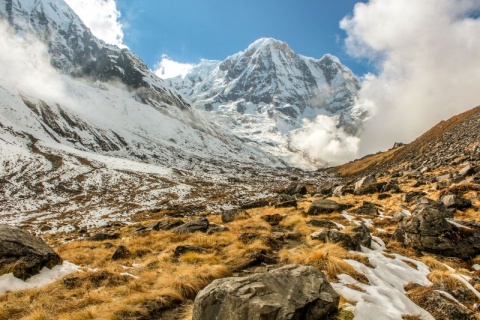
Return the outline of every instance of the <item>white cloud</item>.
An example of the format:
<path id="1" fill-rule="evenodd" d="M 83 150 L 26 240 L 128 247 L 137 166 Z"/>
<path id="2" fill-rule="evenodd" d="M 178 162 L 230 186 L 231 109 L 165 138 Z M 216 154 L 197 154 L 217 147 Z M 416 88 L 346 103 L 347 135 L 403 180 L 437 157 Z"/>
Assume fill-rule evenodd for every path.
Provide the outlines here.
<path id="1" fill-rule="evenodd" d="M 170 59 L 167 55 L 163 55 L 161 60 L 154 66 L 154 73 L 159 77 L 163 79 L 173 78 L 179 76 L 184 77 L 192 68 L 194 64 L 182 63 Z"/>
<path id="2" fill-rule="evenodd" d="M 69 101 L 68 95 L 65 94 L 65 87 L 58 73 L 50 64 L 50 57 L 46 45 L 35 38 L 26 34 L 19 35 L 5 22 L 0 22 L 0 40 L 2 44 L 0 47 L 0 70 L 2 70 L 2 82 L 12 86 L 24 93 L 47 101 L 52 100 L 57 102 L 64 101 Z"/>
<path id="3" fill-rule="evenodd" d="M 352 16 L 344 18 L 339 25 L 347 32 L 346 44 L 350 55 L 370 59 L 378 66 L 379 74 L 365 77 L 360 95 L 360 103 L 372 109 L 374 116 L 367 124 L 363 134 L 360 149 L 362 155 L 391 147 L 395 141 L 409 142 L 441 120 L 480 104 L 478 85 L 480 81 L 480 20 L 471 17 L 480 9 L 480 0 L 370 0 L 367 4 L 360 3 L 356 5 Z"/>
<path id="4" fill-rule="evenodd" d="M 109 44 L 117 45 L 122 48 L 128 47 L 123 42 L 124 33 L 122 24 L 118 21 L 121 15 L 117 9 L 115 0 L 65 0 L 68 4 L 82 20 L 86 26 L 90 29 L 95 36 Z"/>
<path id="5" fill-rule="evenodd" d="M 292 132 L 290 142 L 290 147 L 295 150 L 300 151 L 308 158 L 316 163 L 317 166 L 332 165 L 336 165 L 351 160 L 357 155 L 359 138 L 346 134 L 341 128 L 337 128 L 335 119 L 324 115 L 318 115 L 314 122 L 305 120 L 301 129 Z"/>

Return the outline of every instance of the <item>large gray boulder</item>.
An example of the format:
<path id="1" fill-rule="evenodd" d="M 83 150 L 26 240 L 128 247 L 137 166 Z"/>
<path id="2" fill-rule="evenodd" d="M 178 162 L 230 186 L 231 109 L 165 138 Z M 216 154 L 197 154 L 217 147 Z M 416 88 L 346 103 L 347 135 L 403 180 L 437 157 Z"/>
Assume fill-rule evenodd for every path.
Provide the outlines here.
<path id="1" fill-rule="evenodd" d="M 34 275 L 39 273 L 43 267 L 51 268 L 62 263 L 61 257 L 50 248 L 42 239 L 34 237 L 29 233 L 17 228 L 7 225 L 0 225 L 0 274 L 12 272 L 15 277 L 25 280 Z"/>
<path id="2" fill-rule="evenodd" d="M 451 219 L 451 214 L 445 206 L 441 203 L 426 199 L 424 199 L 415 209 L 411 216 L 402 220 L 397 229 L 393 235 L 393 239 L 420 251 L 424 251 L 437 254 L 468 259 L 480 254 L 480 226 L 473 222 L 469 222 Z"/>
<path id="3" fill-rule="evenodd" d="M 337 311 L 340 296 L 335 292 L 323 273 L 310 266 L 288 265 L 281 268 L 260 274 L 256 274 L 245 277 L 234 277 L 215 280 L 208 286 L 198 293 L 194 303 L 193 320 L 310 320 L 324 319 Z"/>

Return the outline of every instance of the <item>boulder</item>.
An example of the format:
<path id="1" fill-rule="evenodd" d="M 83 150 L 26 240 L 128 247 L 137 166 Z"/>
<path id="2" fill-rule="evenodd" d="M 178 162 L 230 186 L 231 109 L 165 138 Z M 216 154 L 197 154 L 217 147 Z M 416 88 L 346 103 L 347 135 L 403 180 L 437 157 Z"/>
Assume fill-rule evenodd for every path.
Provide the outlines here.
<path id="1" fill-rule="evenodd" d="M 425 196 L 426 194 L 425 192 L 421 191 L 410 191 L 412 192 L 408 192 L 402 195 L 402 201 L 405 202 L 412 202 L 417 200 Z"/>
<path id="2" fill-rule="evenodd" d="M 393 239 L 398 241 L 417 250 L 446 256 L 457 257 L 464 259 L 468 259 L 480 253 L 480 226 L 474 223 L 448 219 L 451 215 L 447 208 L 442 204 L 432 200 L 422 199 L 422 201 L 415 209 L 411 216 L 402 220 L 393 235 Z"/>
<path id="3" fill-rule="evenodd" d="M 168 219 L 163 219 L 159 221 L 152 226 L 152 229 L 157 231 L 164 230 L 169 230 L 184 224 L 184 223 L 182 220 L 178 219 L 172 219 L 166 218 Z"/>
<path id="4" fill-rule="evenodd" d="M 214 280 L 211 284 L 199 292 L 194 301 L 193 320 L 211 320 L 215 319 L 230 320 L 272 320 L 303 319 L 308 320 L 325 319 L 336 312 L 338 308 L 339 296 L 333 289 L 323 273 L 311 266 L 288 265 L 265 273 L 251 275 L 246 277 L 234 277 Z"/>
<path id="5" fill-rule="evenodd" d="M 356 214 L 361 215 L 378 215 L 379 213 L 379 212 L 375 204 L 371 203 L 372 202 L 363 201 L 363 203 L 361 207 L 356 210 Z"/>
<path id="6" fill-rule="evenodd" d="M 110 233 L 96 233 L 87 240 L 93 241 L 97 241 L 112 240 L 118 239 L 120 238 L 120 234 L 118 233 L 108 234 Z"/>
<path id="7" fill-rule="evenodd" d="M 130 254 L 130 252 L 125 246 L 121 245 L 119 246 L 118 246 L 116 250 L 112 256 L 112 260 L 119 260 L 128 258 L 128 257 Z"/>
<path id="8" fill-rule="evenodd" d="M 277 226 L 284 218 L 285 217 L 279 214 L 270 214 L 272 215 L 268 215 L 262 216 L 262 220 L 266 221 L 268 223 L 273 226 Z"/>
<path id="9" fill-rule="evenodd" d="M 264 199 L 260 199 L 262 200 L 257 200 L 246 203 L 241 205 L 240 208 L 244 210 L 256 208 L 268 206 L 270 202 Z"/>
<path id="10" fill-rule="evenodd" d="M 182 255 L 188 252 L 192 252 L 201 253 L 205 251 L 205 249 L 201 247 L 194 246 L 188 245 L 180 245 L 182 246 L 177 246 L 174 250 L 173 259 L 176 260 Z"/>
<path id="11" fill-rule="evenodd" d="M 293 207 L 297 207 L 297 201 L 295 197 L 287 194 L 281 194 L 278 198 L 276 205 L 275 203 L 275 208 Z"/>
<path id="12" fill-rule="evenodd" d="M 354 194 L 357 195 L 363 195 L 376 193 L 381 191 L 387 184 L 388 183 L 377 183 L 377 182 L 376 178 L 372 175 L 364 177 L 355 183 Z"/>
<path id="13" fill-rule="evenodd" d="M 397 180 L 392 180 L 385 184 L 384 184 L 380 191 L 380 192 L 384 193 L 388 192 L 393 193 L 398 193 L 403 192 L 398 184 Z"/>
<path id="14" fill-rule="evenodd" d="M 448 194 L 441 197 L 440 200 L 447 208 L 452 208 L 460 210 L 463 210 L 472 207 L 472 202 L 469 200 L 454 194 Z"/>
<path id="15" fill-rule="evenodd" d="M 322 199 L 318 200 L 315 200 L 311 205 L 307 212 L 310 215 L 317 215 L 325 213 L 331 213 L 337 211 L 341 211 L 346 209 L 350 207 L 350 206 L 338 203 L 332 200 L 328 199 Z"/>
<path id="16" fill-rule="evenodd" d="M 307 225 L 309 225 L 315 227 L 327 228 L 329 229 L 333 228 L 337 228 L 337 225 L 333 222 L 329 220 L 319 219 L 313 219 L 309 221 L 308 220 Z"/>
<path id="17" fill-rule="evenodd" d="M 206 233 L 208 229 L 209 225 L 209 221 L 205 218 L 199 218 L 201 219 L 191 221 L 184 224 L 173 229 L 174 232 L 178 234 L 182 234 L 198 232 L 202 232 Z"/>
<path id="18" fill-rule="evenodd" d="M 233 221 L 238 217 L 245 218 L 249 217 L 249 215 L 246 211 L 242 210 L 234 209 L 233 210 L 223 211 L 221 214 L 221 218 L 223 223 L 228 223 Z"/>
<path id="19" fill-rule="evenodd" d="M 365 247 L 370 248 L 371 248 L 371 245 L 372 237 L 370 233 L 368 228 L 363 224 L 361 224 L 351 229 L 352 233 L 351 236 L 354 242 L 356 242 Z"/>
<path id="20" fill-rule="evenodd" d="M 305 184 L 292 184 L 288 186 L 283 193 L 289 195 L 294 195 L 299 194 L 304 195 L 308 193 L 308 192 L 307 188 Z"/>
<path id="21" fill-rule="evenodd" d="M 361 251 L 361 245 L 370 248 L 371 244 L 372 238 L 368 229 L 365 225 L 362 224 L 353 228 L 351 234 L 343 233 L 334 229 L 327 230 L 315 232 L 310 235 L 312 240 L 318 240 L 322 241 L 326 243 L 337 243 L 343 247 L 348 250 Z"/>
<path id="22" fill-rule="evenodd" d="M 12 272 L 15 277 L 25 280 L 34 275 L 39 273 L 43 267 L 51 268 L 63 262 L 60 256 L 56 253 L 41 239 L 33 236 L 29 233 L 20 229 L 7 225 L 0 225 L 0 270 L 5 273 Z"/>
<path id="23" fill-rule="evenodd" d="M 338 231 L 339 230 L 331 229 L 329 230 L 319 231 L 311 234 L 310 236 L 312 240 L 319 240 L 325 243 L 334 243 L 338 244 L 348 250 L 360 251 L 360 244 L 356 241 L 349 235 Z"/>
<path id="24" fill-rule="evenodd" d="M 355 190 L 354 188 L 355 193 L 356 193 L 363 188 L 364 188 L 373 184 L 377 183 L 376 177 L 372 175 L 368 175 L 355 182 Z"/>

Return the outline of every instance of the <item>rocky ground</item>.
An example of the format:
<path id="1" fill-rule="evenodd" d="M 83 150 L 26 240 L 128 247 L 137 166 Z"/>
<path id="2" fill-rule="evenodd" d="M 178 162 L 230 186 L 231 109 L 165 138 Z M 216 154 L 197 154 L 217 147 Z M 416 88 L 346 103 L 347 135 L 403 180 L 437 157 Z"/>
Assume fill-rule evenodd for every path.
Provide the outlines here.
<path id="1" fill-rule="evenodd" d="M 215 211 L 202 208 L 188 210 L 186 205 L 169 206 L 137 213 L 130 221 L 110 222 L 103 226 L 56 233 L 37 232 L 58 256 L 45 249 L 55 260 L 55 264 L 68 262 L 79 266 L 78 271 L 43 287 L 3 293 L 0 297 L 0 319 L 212 319 L 215 315 L 227 319 L 460 319 L 476 319 L 480 317 L 480 225 L 478 216 L 480 205 L 480 163 L 478 130 L 480 113 L 478 108 L 438 125 L 411 144 L 362 159 L 333 170 L 341 174 L 334 179 L 326 179 L 325 173 L 315 173 L 324 180 L 304 176 L 299 172 L 271 174 L 261 188 L 254 190 L 241 200 Z M 51 260 L 31 259 L 40 255 L 19 248 L 15 259 L 0 259 L 2 274 L 14 273 L 25 278 L 25 270 L 35 273 L 43 263 L 51 267 Z M 12 241 L 0 237 L 0 254 L 10 250 Z M 226 193 L 235 189 L 233 181 Z M 35 223 L 29 229 L 36 231 Z"/>

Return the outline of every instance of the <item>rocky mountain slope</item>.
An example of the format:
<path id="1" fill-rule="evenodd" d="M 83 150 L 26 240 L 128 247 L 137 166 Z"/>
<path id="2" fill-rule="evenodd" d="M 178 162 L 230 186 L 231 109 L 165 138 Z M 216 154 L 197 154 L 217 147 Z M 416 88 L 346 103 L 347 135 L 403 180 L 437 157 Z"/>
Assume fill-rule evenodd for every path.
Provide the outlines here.
<path id="1" fill-rule="evenodd" d="M 203 61 L 196 65 L 184 76 L 167 79 L 165 80 L 195 106 L 213 114 L 215 119 L 222 122 L 239 136 L 259 142 L 268 150 L 277 154 L 285 153 L 295 146 L 289 144 L 289 140 L 294 131 L 304 126 L 304 119 L 314 120 L 319 114 L 331 118 L 339 128 L 352 135 L 357 134 L 366 113 L 354 106 L 360 85 L 355 75 L 334 56 L 327 54 L 318 60 L 297 54 L 284 42 L 270 38 L 263 38 L 254 42 L 246 49 L 227 58 L 223 61 Z"/>
<path id="2" fill-rule="evenodd" d="M 480 226 L 478 218 L 480 203 L 480 158 L 475 148 L 480 144 L 479 136 L 472 134 L 478 127 L 480 108 L 475 109 L 441 123 L 411 144 L 357 161 L 355 166 L 349 165 L 338 168 L 347 177 L 327 181 L 308 177 L 304 171 L 291 172 L 289 181 L 279 179 L 287 173 L 271 172 L 269 195 L 252 192 L 230 207 L 214 211 L 207 207 L 193 207 L 192 203 L 137 212 L 134 220 L 127 223 L 113 219 L 107 226 L 87 226 L 74 230 L 56 229 L 54 234 L 44 233 L 32 224 L 29 228 L 33 233 L 40 234 L 64 262 L 51 270 L 64 279 L 53 280 L 46 286 L 23 283 L 8 272 L 0 279 L 0 319 L 29 319 L 33 318 L 84 319 L 91 318 L 204 320 L 220 315 L 226 319 L 283 319 L 275 315 L 293 314 L 336 319 L 478 319 L 480 296 Z M 0 259 L 5 271 L 20 272 L 25 264 Z M 154 174 L 151 181 L 139 181 L 138 192 L 158 180 Z M 385 167 L 365 166 L 380 159 L 385 160 Z M 211 194 L 211 184 L 204 183 L 199 189 Z M 217 193 L 210 203 L 229 196 L 224 193 Z M 355 167 L 368 168 L 364 172 L 344 171 Z M 241 178 L 251 180 L 258 172 L 252 171 Z M 221 184 L 225 188 L 235 182 L 231 180 Z M 34 287 L 27 291 L 1 293 Z M 17 230 L 10 230 L 11 234 L 24 234 Z M 5 243 L 0 240 L 0 256 Z M 242 315 L 231 310 L 245 310 Z M 164 193 L 159 198 L 172 197 Z M 132 199 L 133 203 L 144 200 Z"/>

